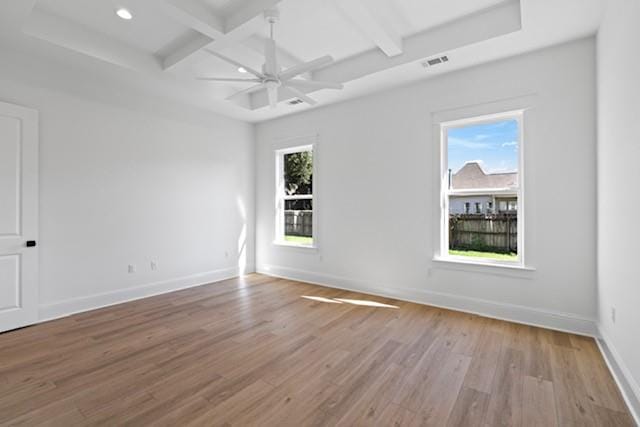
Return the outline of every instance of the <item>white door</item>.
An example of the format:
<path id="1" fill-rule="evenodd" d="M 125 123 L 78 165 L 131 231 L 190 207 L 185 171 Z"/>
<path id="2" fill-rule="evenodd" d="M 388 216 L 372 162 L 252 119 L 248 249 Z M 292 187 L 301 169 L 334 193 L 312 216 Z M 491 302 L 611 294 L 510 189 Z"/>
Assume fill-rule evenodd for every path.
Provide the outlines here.
<path id="1" fill-rule="evenodd" d="M 37 245 L 38 223 L 38 113 L 34 110 L 0 102 L 0 332 L 35 323 L 38 316 L 38 249 Z"/>

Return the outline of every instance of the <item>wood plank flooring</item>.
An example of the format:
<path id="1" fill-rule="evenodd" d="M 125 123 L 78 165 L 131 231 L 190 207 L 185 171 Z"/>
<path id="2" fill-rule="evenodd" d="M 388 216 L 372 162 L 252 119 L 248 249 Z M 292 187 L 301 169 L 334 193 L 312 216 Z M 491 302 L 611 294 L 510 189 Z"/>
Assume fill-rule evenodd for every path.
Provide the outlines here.
<path id="1" fill-rule="evenodd" d="M 144 299 L 81 314 L 0 335 L 0 425 L 204 425 L 317 426 L 326 425 L 441 426 L 633 426 L 630 415 L 592 339 L 430 307 L 253 274 L 248 276 Z"/>

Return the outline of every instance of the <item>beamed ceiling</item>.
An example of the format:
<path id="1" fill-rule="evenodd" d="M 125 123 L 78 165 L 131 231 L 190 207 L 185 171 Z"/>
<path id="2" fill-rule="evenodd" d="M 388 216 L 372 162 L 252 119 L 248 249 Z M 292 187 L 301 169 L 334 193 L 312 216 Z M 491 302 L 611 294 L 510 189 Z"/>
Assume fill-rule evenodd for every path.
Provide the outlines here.
<path id="1" fill-rule="evenodd" d="M 0 7 L 1 41 L 11 49 L 58 60 L 59 64 L 69 64 L 78 75 L 85 68 L 96 79 L 127 87 L 245 120 L 258 121 L 312 108 L 305 104 L 290 105 L 282 101 L 276 109 L 269 109 L 265 92 L 257 92 L 229 101 L 224 100 L 230 95 L 247 87 L 245 83 L 234 84 L 197 81 L 198 76 L 244 77 L 237 68 L 215 55 L 221 54 L 259 70 L 264 62 L 263 48 L 269 29 L 263 15 L 266 9 L 277 8 L 281 16 L 275 28 L 279 65 L 286 68 L 326 55 L 334 56 L 336 62 L 301 77 L 344 84 L 344 91 L 320 90 L 312 95 L 323 105 L 421 79 L 593 34 L 597 29 L 603 9 L 601 0 L 37 0 L 5 0 Z M 424 60 L 447 55 L 448 61 L 433 67 L 423 67 Z M 121 6 L 133 13 L 132 20 L 122 20 L 114 12 Z M 78 76 L 78 85 L 87 76 Z"/>

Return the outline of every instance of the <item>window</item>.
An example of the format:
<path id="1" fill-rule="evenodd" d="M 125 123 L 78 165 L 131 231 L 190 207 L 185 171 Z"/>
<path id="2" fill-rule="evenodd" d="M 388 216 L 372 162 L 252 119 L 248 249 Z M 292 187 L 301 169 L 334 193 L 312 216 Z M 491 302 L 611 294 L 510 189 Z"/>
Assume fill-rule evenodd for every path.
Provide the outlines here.
<path id="1" fill-rule="evenodd" d="M 499 263 L 523 263 L 522 248 L 523 227 L 519 210 L 522 206 L 522 112 L 514 112 L 440 123 L 442 166 L 441 174 L 442 190 L 441 257 L 494 264 Z M 473 199 L 474 215 L 470 215 L 470 202 L 464 202 L 464 211 L 459 211 L 463 199 Z M 485 215 L 476 215 L 481 213 L 486 205 Z"/>
<path id="2" fill-rule="evenodd" d="M 314 247 L 314 219 L 313 176 L 314 172 L 313 145 L 308 145 L 276 151 L 276 169 L 277 173 L 276 198 L 276 243 L 304 247 Z"/>
<path id="3" fill-rule="evenodd" d="M 499 212 L 504 212 L 502 213 L 511 212 L 516 212 L 517 210 L 517 198 L 513 198 L 515 199 L 501 200 L 499 202 Z"/>

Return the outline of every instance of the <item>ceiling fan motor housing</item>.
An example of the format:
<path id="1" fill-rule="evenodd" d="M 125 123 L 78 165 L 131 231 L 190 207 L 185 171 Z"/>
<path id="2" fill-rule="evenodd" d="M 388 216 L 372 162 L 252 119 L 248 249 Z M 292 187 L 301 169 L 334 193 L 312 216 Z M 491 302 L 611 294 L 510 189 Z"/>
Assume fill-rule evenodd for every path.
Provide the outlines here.
<path id="1" fill-rule="evenodd" d="M 233 82 L 237 81 L 257 83 L 253 86 L 235 93 L 229 99 L 242 95 L 247 95 L 260 91 L 266 91 L 268 102 L 271 108 L 275 108 L 279 100 L 295 97 L 311 105 L 315 105 L 316 101 L 308 96 L 306 92 L 322 89 L 343 89 L 343 84 L 295 78 L 333 62 L 333 58 L 329 55 L 287 68 L 283 71 L 277 60 L 277 48 L 274 36 L 274 24 L 279 21 L 280 14 L 277 8 L 264 10 L 264 17 L 270 28 L 270 37 L 265 40 L 265 61 L 260 72 L 215 52 L 211 53 L 230 63 L 243 68 L 256 77 L 252 79 L 220 78 L 202 78 L 203 80 L 222 81 L 228 81 Z"/>

